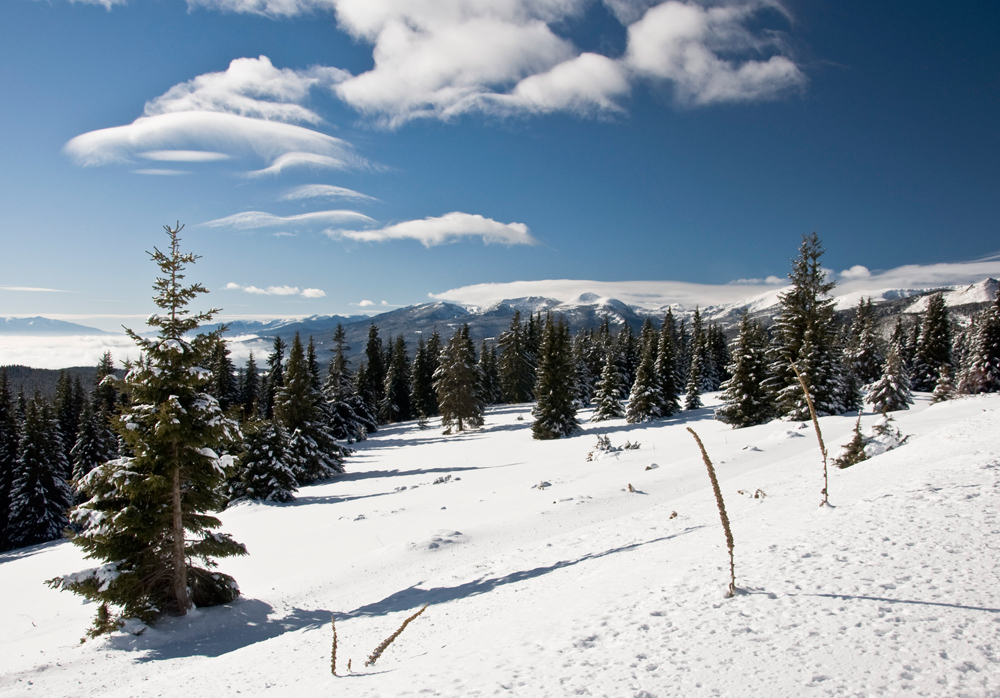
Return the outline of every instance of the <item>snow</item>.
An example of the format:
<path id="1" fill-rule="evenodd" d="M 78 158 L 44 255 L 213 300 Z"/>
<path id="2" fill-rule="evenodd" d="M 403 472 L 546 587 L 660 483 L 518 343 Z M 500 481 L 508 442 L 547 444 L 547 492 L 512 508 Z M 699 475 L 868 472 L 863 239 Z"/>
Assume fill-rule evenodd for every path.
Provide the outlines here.
<path id="1" fill-rule="evenodd" d="M 293 504 L 241 504 L 222 513 L 223 530 L 248 547 L 251 555 L 219 563 L 239 581 L 244 597 L 228 606 L 196 610 L 153 626 L 79 643 L 96 609 L 76 596 L 47 589 L 42 581 L 93 566 L 67 541 L 0 554 L 0 589 L 14 602 L 0 606 L 1 696 L 345 695 L 350 696 L 740 696 L 995 696 L 1000 694 L 1000 439 L 1000 395 L 986 395 L 929 405 L 929 395 L 917 392 L 912 408 L 892 415 L 906 443 L 845 470 L 830 469 L 830 507 L 821 508 L 822 462 L 812 427 L 779 421 L 735 431 L 711 419 L 711 408 L 648 424 L 628 425 L 620 419 L 587 425 L 572 438 L 541 442 L 530 439 L 530 404 L 491 409 L 483 430 L 446 437 L 412 423 L 382 428 L 347 461 L 349 473 L 326 483 L 302 488 Z M 727 600 L 728 556 L 707 474 L 687 425 L 698 431 L 717 469 L 734 536 L 737 596 Z M 851 439 L 855 416 L 819 418 L 832 457 Z M 642 444 L 611 459 L 586 462 L 598 434 Z M 363 660 L 425 603 L 430 605 L 369 668 Z M 336 616 L 339 678 L 330 675 L 331 615 Z M 428 486 L 450 474 L 446 486 Z M 866 412 L 863 427 L 879 418 Z"/>

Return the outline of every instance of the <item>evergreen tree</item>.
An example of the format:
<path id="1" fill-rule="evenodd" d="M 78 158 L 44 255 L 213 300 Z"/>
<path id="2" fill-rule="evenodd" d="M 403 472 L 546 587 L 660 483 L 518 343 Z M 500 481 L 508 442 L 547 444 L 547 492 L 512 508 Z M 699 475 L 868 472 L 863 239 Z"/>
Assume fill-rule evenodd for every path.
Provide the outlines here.
<path id="1" fill-rule="evenodd" d="M 691 358 L 690 367 L 686 387 L 684 408 L 690 410 L 701 408 L 703 404 L 700 397 L 701 393 L 701 387 L 703 383 L 703 376 L 701 355 L 697 352 L 693 352 Z"/>
<path id="2" fill-rule="evenodd" d="M 591 337 L 587 332 L 579 332 L 573 339 L 573 361 L 575 369 L 575 382 L 577 389 L 574 398 L 576 404 L 579 409 L 585 408 L 591 403 L 594 392 L 594 374 L 591 373 L 588 358 L 590 353 Z"/>
<path id="3" fill-rule="evenodd" d="M 716 409 L 715 418 L 736 428 L 740 428 L 768 422 L 776 415 L 773 396 L 765 387 L 768 368 L 767 352 L 768 344 L 767 334 L 759 322 L 751 320 L 748 313 L 744 312 L 728 369 L 731 377 L 721 385 L 723 405 Z"/>
<path id="4" fill-rule="evenodd" d="M 544 328 L 535 385 L 536 404 L 532 411 L 535 420 L 532 425 L 532 434 L 534 439 L 552 439 L 570 435 L 579 429 L 574 398 L 574 379 L 575 375 L 568 324 L 563 319 L 555 320 L 549 314 Z"/>
<path id="5" fill-rule="evenodd" d="M 261 399 L 261 380 L 259 372 L 253 352 L 250 351 L 244 376 L 242 383 L 241 395 L 242 411 L 244 419 L 249 420 L 255 418 L 259 413 L 259 403 Z"/>
<path id="6" fill-rule="evenodd" d="M 63 446 L 63 462 L 69 465 L 70 470 L 63 473 L 64 479 L 70 479 L 72 458 L 70 451 L 75 441 L 77 432 L 79 428 L 80 415 L 82 410 L 82 395 L 80 391 L 74 390 L 74 383 L 65 370 L 60 370 L 58 378 L 54 406 L 61 442 Z"/>
<path id="7" fill-rule="evenodd" d="M 439 366 L 434 375 L 434 384 L 445 433 L 450 433 L 453 427 L 459 432 L 467 428 L 476 428 L 483 425 L 484 404 L 479 391 L 481 384 L 480 372 L 476 362 L 474 348 L 466 333 L 458 329 L 441 353 Z"/>
<path id="8" fill-rule="evenodd" d="M 862 386 L 868 386 L 875 382 L 881 375 L 884 358 L 878 335 L 874 305 L 870 297 L 862 297 L 856 309 L 846 345 L 846 352 L 852 371 Z"/>
<path id="9" fill-rule="evenodd" d="M 366 361 L 363 372 L 359 370 L 357 378 L 358 382 L 357 392 L 366 402 L 373 413 L 379 414 L 385 395 L 386 364 L 383 344 L 378 332 L 378 327 L 374 324 L 370 324 L 365 351 L 365 357 Z"/>
<path id="10" fill-rule="evenodd" d="M 522 325 L 520 311 L 515 311 L 509 329 L 501 334 L 498 340 L 500 351 L 498 366 L 502 398 L 505 403 L 511 404 L 527 402 L 533 399 L 534 370 L 525 329 Z"/>
<path id="11" fill-rule="evenodd" d="M 481 344 L 479 355 L 479 367 L 482 379 L 481 393 L 486 405 L 492 405 L 499 404 L 502 399 L 501 393 L 498 360 L 495 348 L 488 345 L 484 339 Z"/>
<path id="12" fill-rule="evenodd" d="M 949 400 L 954 398 L 957 392 L 955 384 L 952 377 L 950 368 L 946 365 L 941 368 L 940 375 L 934 389 L 931 402 L 933 404 Z"/>
<path id="13" fill-rule="evenodd" d="M 998 298 L 984 311 L 975 318 L 974 325 L 970 334 L 970 348 L 967 368 L 963 373 L 961 383 L 962 392 L 970 394 L 979 393 L 1000 392 L 1000 292 Z"/>
<path id="14" fill-rule="evenodd" d="M 11 488 L 8 518 L 8 535 L 11 548 L 16 548 L 61 538 L 69 523 L 67 514 L 72 504 L 72 494 L 65 480 L 67 468 L 58 422 L 52 411 L 37 394 L 28 402 L 18 450 L 19 454 Z"/>
<path id="15" fill-rule="evenodd" d="M 79 483 L 95 468 L 113 458 L 115 444 L 108 433 L 102 428 L 100 419 L 94 413 L 89 402 L 85 402 L 78 433 L 71 450 L 72 464 L 72 483 L 80 494 Z"/>
<path id="16" fill-rule="evenodd" d="M 606 359 L 595 397 L 596 406 L 591 421 L 603 421 L 623 417 L 624 413 L 620 397 L 621 389 L 621 376 L 614 355 L 613 351 L 609 350 L 606 354 Z"/>
<path id="17" fill-rule="evenodd" d="M 211 373 L 211 380 L 209 391 L 216 399 L 223 411 L 228 411 L 231 407 L 239 402 L 239 398 L 234 368 L 226 342 L 220 336 L 213 347 L 208 367 Z"/>
<path id="18" fill-rule="evenodd" d="M 715 391 L 720 389 L 723 382 L 727 381 L 731 376 L 728 367 L 731 361 L 731 356 L 726 339 L 721 327 L 714 323 L 709 326 L 707 335 L 708 339 L 708 351 L 714 371 L 712 377 L 711 390 Z"/>
<path id="19" fill-rule="evenodd" d="M 821 415 L 836 414 L 843 411 L 841 378 L 836 353 L 836 334 L 833 299 L 828 296 L 836 284 L 828 280 L 820 262 L 823 250 L 817 234 L 804 237 L 789 277 L 793 287 L 780 296 L 781 310 L 772 328 L 773 336 L 768 356 L 770 361 L 768 387 L 776 396 L 779 414 L 795 420 L 809 419 L 808 407 L 792 365 L 797 365 L 809 390 L 817 413 Z"/>
<path id="20" fill-rule="evenodd" d="M 100 567 L 49 581 L 52 586 L 82 594 L 100 604 L 94 631 L 111 630 L 118 624 L 108 617 L 108 604 L 120 609 L 120 617 L 132 617 L 151 622 L 164 613 L 185 614 L 193 605 L 206 606 L 233 601 L 239 594 L 233 578 L 214 570 L 213 558 L 246 554 L 245 548 L 227 535 L 212 531 L 221 523 L 208 512 L 221 506 L 222 460 L 214 451 L 236 435 L 236 425 L 222 413 L 216 400 L 207 392 L 211 376 L 206 369 L 218 334 L 200 334 L 189 340 L 187 336 L 212 318 L 215 311 L 193 314 L 186 309 L 191 300 L 207 290 L 201 285 L 182 286 L 185 267 L 198 259 L 196 255 L 179 252 L 179 227 L 165 227 L 171 244 L 167 254 L 154 247 L 151 256 L 163 275 L 156 279 L 154 302 L 165 314 L 152 314 L 146 322 L 158 332 L 153 339 L 128 331 L 142 352 L 141 359 L 126 364 L 128 371 L 124 384 L 131 401 L 115 424 L 135 456 L 116 459 L 94 469 L 82 483 L 90 500 L 73 511 L 72 521 L 83 529 L 73 540 L 91 557 L 107 561 Z M 195 566 L 195 560 L 202 560 L 204 567 Z"/>
<path id="21" fill-rule="evenodd" d="M 323 389 L 328 401 L 335 402 L 344 400 L 355 393 L 352 385 L 348 359 L 346 357 L 346 353 L 351 347 L 346 344 L 346 331 L 342 324 L 338 323 L 333 336 L 333 357 L 328 366 L 328 375 Z"/>
<path id="22" fill-rule="evenodd" d="M 433 384 L 433 374 L 431 358 L 422 335 L 418 341 L 418 345 L 411 369 L 410 399 L 412 407 L 418 418 L 425 420 L 437 414 L 437 402 Z"/>
<path id="23" fill-rule="evenodd" d="M 10 548 L 8 529 L 10 499 L 15 471 L 18 460 L 18 427 L 15 407 L 10 392 L 6 368 L 0 367 L 0 552 Z"/>
<path id="24" fill-rule="evenodd" d="M 95 414 L 103 414 L 109 419 L 116 415 L 120 400 L 120 396 L 117 387 L 114 365 L 111 353 L 107 350 L 98 363 L 92 395 Z"/>
<path id="25" fill-rule="evenodd" d="M 287 363 L 284 368 L 284 384 L 275 396 L 274 417 L 290 435 L 289 444 L 289 464 L 293 469 L 299 485 L 307 484 L 328 478 L 344 471 L 343 462 L 344 451 L 335 441 L 329 429 L 323 409 L 323 398 L 317 386 L 318 378 L 314 373 L 297 332 L 290 347 Z"/>
<path id="26" fill-rule="evenodd" d="M 383 420 L 389 423 L 407 421 L 413 418 L 413 412 L 410 395 L 410 384 L 411 380 L 409 359 L 404 338 L 401 333 L 391 344 L 391 351 L 387 369 L 384 388 L 385 396 L 383 411 Z"/>
<path id="27" fill-rule="evenodd" d="M 932 391 L 943 365 L 951 366 L 951 348 L 952 338 L 950 324 L 944 298 L 942 293 L 936 293 L 928 299 L 927 309 L 924 315 L 914 356 L 912 372 L 914 389 L 921 391 Z"/>
<path id="28" fill-rule="evenodd" d="M 692 319 L 691 356 L 688 379 L 688 393 L 695 387 L 699 393 L 709 392 L 717 388 L 718 372 L 715 365 L 709 343 L 709 336 L 702 320 L 699 308 L 696 306 Z M 691 372 L 695 370 L 697 366 L 698 376 L 698 382 L 692 386 L 691 381 Z"/>
<path id="29" fill-rule="evenodd" d="M 677 378 L 678 351 L 676 341 L 676 326 L 672 312 L 668 307 L 660 332 L 655 370 L 660 391 L 661 408 L 663 417 L 668 417 L 680 411 L 679 394 L 679 385 Z"/>
<path id="30" fill-rule="evenodd" d="M 275 399 L 278 392 L 284 385 L 284 352 L 287 346 L 277 334 L 274 338 L 272 352 L 267 358 L 266 362 L 268 369 L 263 391 L 263 414 L 266 419 L 273 419 Z"/>
<path id="31" fill-rule="evenodd" d="M 244 427 L 245 449 L 239 460 L 240 481 L 237 490 L 238 498 L 263 501 L 286 502 L 293 501 L 297 485 L 296 476 L 288 462 L 289 454 L 289 436 L 279 422 L 265 420 L 253 420 Z"/>
<path id="32" fill-rule="evenodd" d="M 626 422 L 631 423 L 638 423 L 652 421 L 663 416 L 662 401 L 662 392 L 658 382 L 653 349 L 658 343 L 658 337 L 650 326 L 649 338 L 644 342 L 642 358 L 630 394 L 626 414 Z"/>
<path id="33" fill-rule="evenodd" d="M 908 372 L 902 361 L 898 345 L 891 345 L 887 355 L 882 375 L 871 388 L 868 398 L 875 412 L 884 412 L 908 409 L 908 405 L 913 403 Z"/>
<path id="34" fill-rule="evenodd" d="M 629 325 L 626 322 L 616 336 L 614 342 L 615 354 L 621 376 L 622 390 L 619 397 L 625 401 L 630 393 L 641 357 L 641 349 Z"/>

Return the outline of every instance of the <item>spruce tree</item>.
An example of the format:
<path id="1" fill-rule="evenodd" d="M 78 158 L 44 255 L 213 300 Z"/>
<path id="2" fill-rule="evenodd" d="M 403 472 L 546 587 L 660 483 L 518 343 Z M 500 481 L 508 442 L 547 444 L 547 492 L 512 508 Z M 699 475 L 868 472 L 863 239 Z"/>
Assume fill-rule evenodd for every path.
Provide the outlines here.
<path id="1" fill-rule="evenodd" d="M 15 470 L 18 459 L 18 427 L 15 409 L 9 387 L 6 368 L 0 367 L 0 552 L 10 548 L 8 529 L 10 498 Z"/>
<path id="2" fill-rule="evenodd" d="M 692 352 L 691 359 L 685 393 L 685 399 L 684 406 L 686 410 L 691 410 L 701 408 L 703 404 L 700 397 L 702 390 L 703 379 L 702 362 L 701 355 L 697 352 Z"/>
<path id="3" fill-rule="evenodd" d="M 656 364 L 654 366 L 660 391 L 660 397 L 662 416 L 668 417 L 680 411 L 679 394 L 679 384 L 677 380 L 678 350 L 676 342 L 676 325 L 671 311 L 668 307 L 664 318 L 659 337 Z"/>
<path id="4" fill-rule="evenodd" d="M 596 407 L 590 421 L 604 421 L 624 417 L 624 412 L 620 397 L 622 380 L 613 351 L 609 350 L 606 354 L 606 359 L 597 388 L 595 396 Z"/>
<path id="5" fill-rule="evenodd" d="M 80 494 L 80 484 L 91 471 L 114 457 L 114 442 L 109 438 L 109 434 L 102 428 L 100 419 L 94 412 L 89 402 L 85 402 L 78 433 L 71 450 L 72 464 L 72 484 Z"/>
<path id="6" fill-rule="evenodd" d="M 440 363 L 434 375 L 434 384 L 443 426 L 448 434 L 454 429 L 460 432 L 468 428 L 476 428 L 483 425 L 484 403 L 479 391 L 482 382 L 478 365 L 476 361 L 474 348 L 466 333 L 458 329 L 441 353 Z"/>
<path id="7" fill-rule="evenodd" d="M 67 371 L 61 370 L 58 376 L 54 408 L 64 452 L 64 462 L 69 465 L 70 471 L 63 473 L 63 477 L 68 480 L 71 476 L 71 469 L 72 457 L 70 451 L 75 441 L 78 430 L 83 401 L 81 392 L 74 389 L 74 383 L 70 378 Z"/>
<path id="8" fill-rule="evenodd" d="M 266 419 L 273 419 L 275 399 L 278 392 L 284 384 L 284 353 L 287 346 L 281 338 L 276 335 L 273 342 L 272 352 L 267 356 L 266 363 L 268 368 L 263 391 L 263 414 Z"/>
<path id="9" fill-rule="evenodd" d="M 862 386 L 868 386 L 875 382 L 881 375 L 884 358 L 878 335 L 875 311 L 871 298 L 863 296 L 859 301 L 846 345 L 846 353 L 852 370 Z"/>
<path id="10" fill-rule="evenodd" d="M 370 324 L 365 350 L 365 371 L 358 373 L 358 393 L 366 402 L 373 413 L 379 415 L 385 395 L 386 363 L 382 340 L 379 336 L 378 327 L 374 324 Z"/>
<path id="11" fill-rule="evenodd" d="M 934 404 L 952 399 L 956 396 L 957 390 L 949 367 L 946 365 L 941 368 L 939 377 L 934 389 L 931 402 Z"/>
<path id="12" fill-rule="evenodd" d="M 963 372 L 961 383 L 961 391 L 968 394 L 996 392 L 1000 392 L 1000 292 L 997 299 L 985 310 L 976 317 L 970 337 L 970 348 L 967 367 Z"/>
<path id="13" fill-rule="evenodd" d="M 208 367 L 212 375 L 210 387 L 210 392 L 216 399 L 224 412 L 239 402 L 239 398 L 233 362 L 230 358 L 230 352 L 224 339 L 220 336 L 213 347 Z"/>
<path id="14" fill-rule="evenodd" d="M 920 327 L 920 332 L 913 359 L 912 378 L 913 387 L 920 391 L 932 391 L 943 365 L 952 366 L 951 352 L 952 334 L 947 309 L 942 293 L 936 293 L 928 299 L 927 308 Z"/>
<path id="15" fill-rule="evenodd" d="M 343 463 L 344 451 L 335 441 L 331 433 L 323 409 L 323 397 L 317 386 L 318 378 L 314 373 L 298 332 L 289 348 L 289 356 L 284 368 L 284 384 L 275 396 L 274 417 L 290 435 L 289 444 L 289 462 L 295 473 L 298 484 L 303 485 L 322 480 L 344 471 Z"/>
<path id="16" fill-rule="evenodd" d="M 498 358 L 495 347 L 488 345 L 484 339 L 481 344 L 479 355 L 479 367 L 482 378 L 481 394 L 486 405 L 492 405 L 499 404 L 502 400 L 500 385 Z"/>
<path id="17" fill-rule="evenodd" d="M 663 416 L 662 401 L 662 392 L 658 382 L 653 349 L 658 343 L 658 338 L 655 331 L 650 330 L 649 339 L 645 343 L 642 356 L 630 394 L 626 411 L 626 422 L 631 423 L 637 423 L 653 421 Z"/>
<path id="18" fill-rule="evenodd" d="M 92 395 L 95 413 L 104 415 L 110 420 L 117 412 L 120 400 L 120 395 L 116 385 L 116 376 L 112 354 L 108 350 L 102 356 L 98 363 Z"/>
<path id="19" fill-rule="evenodd" d="M 351 349 L 346 342 L 346 331 L 342 324 L 338 323 L 333 336 L 333 356 L 328 366 L 328 374 L 324 386 L 324 392 L 328 401 L 335 402 L 347 399 L 354 394 L 349 366 L 349 361 L 346 357 L 346 352 Z"/>
<path id="20" fill-rule="evenodd" d="M 767 335 L 760 323 L 750 318 L 748 313 L 744 312 L 728 369 L 732 376 L 721 385 L 723 405 L 716 409 L 715 418 L 736 428 L 740 428 L 768 422 L 776 415 L 773 396 L 765 387 L 768 371 L 767 349 L 768 345 Z"/>
<path id="21" fill-rule="evenodd" d="M 257 417 L 260 411 L 261 389 L 261 379 L 253 352 L 250 350 L 242 384 L 241 395 L 242 412 L 244 420 L 249 420 Z"/>
<path id="22" fill-rule="evenodd" d="M 11 487 L 8 517 L 8 534 L 10 546 L 16 548 L 61 538 L 69 523 L 68 513 L 72 503 L 72 493 L 64 478 L 67 468 L 58 422 L 51 409 L 37 394 L 28 402 L 18 450 L 19 454 Z"/>
<path id="23" fill-rule="evenodd" d="M 525 329 L 522 325 L 520 311 L 515 311 L 509 329 L 501 334 L 498 340 L 499 351 L 498 368 L 502 398 L 505 403 L 511 404 L 527 402 L 533 399 L 534 369 Z"/>
<path id="24" fill-rule="evenodd" d="M 572 434 L 579 429 L 576 414 L 574 381 L 575 375 L 568 324 L 563 319 L 555 320 L 549 314 L 544 328 L 535 384 L 536 403 L 532 413 L 535 419 L 532 425 L 533 438 L 542 440 L 558 438 Z"/>
<path id="25" fill-rule="evenodd" d="M 294 500 L 294 494 L 297 488 L 296 476 L 288 462 L 289 456 L 289 436 L 280 423 L 272 420 L 253 420 L 243 427 L 245 449 L 239 460 L 239 482 L 234 499 L 243 499 L 280 502 L 289 502 Z"/>
<path id="26" fill-rule="evenodd" d="M 413 412 L 410 395 L 410 364 L 404 338 L 401 333 L 390 343 L 391 349 L 385 380 L 385 398 L 382 412 L 384 421 L 391 423 L 412 420 Z"/>
<path id="27" fill-rule="evenodd" d="M 908 372 L 903 362 L 897 345 L 891 345 L 887 355 L 882 375 L 871 388 L 868 398 L 875 412 L 884 412 L 908 409 L 909 404 L 913 403 Z"/>
<path id="28" fill-rule="evenodd" d="M 170 246 L 166 254 L 155 247 L 151 256 L 163 275 L 156 279 L 154 301 L 163 313 L 151 315 L 146 322 L 158 333 L 152 339 L 127 331 L 143 353 L 138 361 L 126 363 L 128 373 L 123 383 L 130 401 L 115 424 L 134 456 L 118 458 L 96 468 L 84 480 L 83 486 L 90 500 L 75 509 L 71 520 L 84 530 L 73 539 L 90 557 L 105 561 L 102 566 L 49 581 L 51 586 L 77 592 L 100 604 L 94 631 L 110 630 L 117 626 L 116 618 L 138 618 L 149 623 L 165 613 L 184 615 L 194 604 L 200 607 L 233 601 L 239 593 L 233 578 L 215 570 L 214 558 L 246 554 L 245 547 L 216 529 L 221 523 L 208 513 L 222 506 L 223 458 L 216 451 L 236 436 L 236 425 L 220 411 L 218 402 L 208 392 L 211 376 L 207 369 L 218 334 L 201 334 L 188 338 L 203 323 L 210 321 L 215 311 L 192 314 L 186 306 L 206 289 L 200 284 L 182 285 L 185 267 L 195 262 L 198 256 L 180 251 L 179 226 L 166 228 Z M 109 606 L 118 610 L 109 621 Z"/>
<path id="29" fill-rule="evenodd" d="M 824 251 L 817 235 L 805 236 L 789 277 L 792 287 L 780 296 L 781 309 L 772 328 L 772 341 L 768 356 L 770 361 L 768 387 L 776 396 L 779 414 L 790 419 L 800 420 L 809 418 L 808 407 L 792 365 L 797 365 L 809 389 L 814 406 L 819 415 L 837 414 L 843 411 L 841 378 L 837 356 L 834 304 L 830 294 L 836 283 L 828 281 L 820 260 Z M 809 347 L 805 346 L 808 337 Z"/>
<path id="30" fill-rule="evenodd" d="M 410 399 L 414 412 L 419 419 L 425 420 L 436 414 L 437 402 L 433 384 L 433 374 L 431 360 L 424 340 L 422 335 L 419 339 L 411 370 Z"/>

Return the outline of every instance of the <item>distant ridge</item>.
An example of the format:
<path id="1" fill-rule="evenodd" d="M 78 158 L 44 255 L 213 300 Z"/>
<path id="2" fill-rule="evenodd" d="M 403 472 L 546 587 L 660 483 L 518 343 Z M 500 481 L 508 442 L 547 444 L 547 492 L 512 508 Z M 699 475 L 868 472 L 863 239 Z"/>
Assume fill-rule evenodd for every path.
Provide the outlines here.
<path id="1" fill-rule="evenodd" d="M 114 334 L 99 329 L 73 323 L 41 317 L 20 318 L 12 317 L 0 317 L 0 335 L 35 336 L 65 336 L 88 335 L 102 336 Z"/>

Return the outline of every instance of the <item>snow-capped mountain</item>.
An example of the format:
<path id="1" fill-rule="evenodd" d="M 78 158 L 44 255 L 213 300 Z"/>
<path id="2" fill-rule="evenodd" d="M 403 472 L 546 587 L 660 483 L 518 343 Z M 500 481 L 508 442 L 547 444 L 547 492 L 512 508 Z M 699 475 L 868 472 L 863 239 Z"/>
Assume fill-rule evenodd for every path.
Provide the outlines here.
<path id="1" fill-rule="evenodd" d="M 30 317 L 26 318 L 10 317 L 0 317 L 0 334 L 24 336 L 51 336 L 110 335 L 111 333 L 98 329 L 74 323 L 42 317 Z"/>

